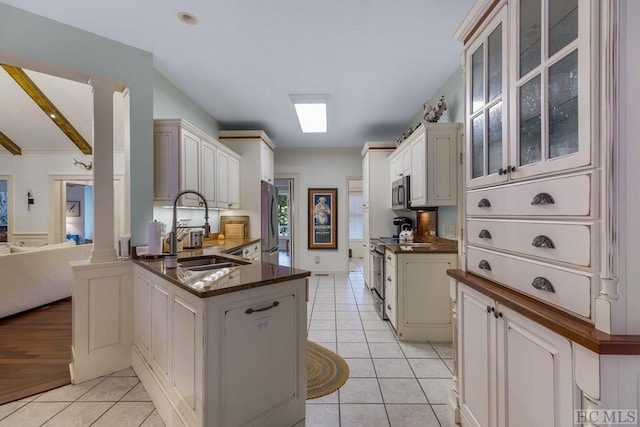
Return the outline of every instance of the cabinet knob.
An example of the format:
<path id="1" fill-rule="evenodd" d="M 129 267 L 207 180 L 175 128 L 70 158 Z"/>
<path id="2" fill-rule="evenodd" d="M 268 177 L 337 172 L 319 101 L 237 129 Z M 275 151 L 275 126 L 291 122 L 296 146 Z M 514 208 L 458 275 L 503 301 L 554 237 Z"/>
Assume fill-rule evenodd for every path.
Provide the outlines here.
<path id="1" fill-rule="evenodd" d="M 502 313 L 495 310 L 493 310 L 494 316 L 496 319 L 500 317 L 503 317 L 503 314 Z"/>
<path id="2" fill-rule="evenodd" d="M 388 255 L 386 259 L 389 261 L 391 261 L 391 257 L 389 256 Z"/>
<path id="3" fill-rule="evenodd" d="M 486 229 L 482 229 L 479 233 L 478 237 L 484 239 L 491 239 L 492 237 L 491 233 L 487 230 Z"/>
<path id="4" fill-rule="evenodd" d="M 507 170 L 502 168 L 499 168 L 498 173 L 498 175 L 502 175 L 507 173 Z"/>
<path id="5" fill-rule="evenodd" d="M 547 236 L 541 235 L 537 235 L 533 240 L 531 244 L 535 247 L 541 248 L 548 248 L 555 249 L 555 245 L 553 241 L 549 238 Z"/>
<path id="6" fill-rule="evenodd" d="M 483 198 L 478 202 L 477 207 L 481 208 L 490 207 L 491 207 L 491 204 L 489 200 L 485 198 Z"/>
<path id="7" fill-rule="evenodd" d="M 532 282 L 531 286 L 535 288 L 536 289 L 552 293 L 555 293 L 555 289 L 551 282 L 547 279 L 543 277 L 536 277 Z"/>
<path id="8" fill-rule="evenodd" d="M 531 205 L 540 205 L 555 204 L 554 198 L 549 194 L 544 192 L 536 195 L 531 202 Z"/>
<path id="9" fill-rule="evenodd" d="M 391 306 L 389 303 L 387 306 L 388 311 L 389 310 L 391 310 Z"/>
<path id="10" fill-rule="evenodd" d="M 390 276 L 388 276 L 387 279 L 388 282 L 391 282 L 392 280 Z"/>
<path id="11" fill-rule="evenodd" d="M 506 171 L 507 172 L 514 172 L 516 169 L 516 167 L 514 166 L 507 166 Z"/>
<path id="12" fill-rule="evenodd" d="M 478 269 L 479 268 L 483 270 L 491 271 L 492 270 L 490 265 L 488 261 L 484 260 L 481 260 L 478 265 Z"/>
<path id="13" fill-rule="evenodd" d="M 230 203 L 229 202 L 228 207 L 232 207 L 233 205 L 234 204 Z"/>
<path id="14" fill-rule="evenodd" d="M 489 314 L 493 309 L 493 307 L 492 307 L 488 305 L 487 305 L 486 309 Z"/>

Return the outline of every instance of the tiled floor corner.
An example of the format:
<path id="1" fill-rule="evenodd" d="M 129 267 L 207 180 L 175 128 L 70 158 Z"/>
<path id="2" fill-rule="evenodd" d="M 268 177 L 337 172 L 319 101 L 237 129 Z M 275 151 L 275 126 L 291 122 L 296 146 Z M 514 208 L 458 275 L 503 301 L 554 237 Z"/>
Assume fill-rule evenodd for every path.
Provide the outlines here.
<path id="1" fill-rule="evenodd" d="M 451 343 L 412 343 L 398 342 L 388 322 L 380 320 L 372 305 L 373 301 L 363 279 L 361 260 L 352 260 L 349 275 L 311 276 L 310 281 L 310 300 L 308 304 L 308 338 L 336 352 L 345 358 L 350 368 L 350 377 L 341 389 L 329 395 L 306 402 L 306 427 L 347 427 L 374 426 L 395 427 L 454 427 L 453 410 L 447 402 L 448 394 L 453 385 Z M 79 426 L 155 427 L 164 425 L 148 396 L 131 368 L 80 384 L 67 386 L 25 399 L 0 406 L 0 427 Z"/>
<path id="2" fill-rule="evenodd" d="M 163 427 L 164 425 L 148 395 L 132 369 L 128 369 L 76 385 L 70 385 L 55 389 L 38 395 L 0 406 L 0 427 L 37 427 L 41 426 L 52 427 L 79 427 L 83 426 L 108 427 Z"/>

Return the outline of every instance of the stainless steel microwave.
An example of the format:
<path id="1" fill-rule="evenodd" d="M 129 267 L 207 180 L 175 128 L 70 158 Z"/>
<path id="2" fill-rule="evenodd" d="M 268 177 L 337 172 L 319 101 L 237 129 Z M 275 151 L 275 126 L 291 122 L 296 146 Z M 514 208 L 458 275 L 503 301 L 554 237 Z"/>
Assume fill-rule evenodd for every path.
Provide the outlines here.
<path id="1" fill-rule="evenodd" d="M 392 209 L 397 210 L 410 209 L 410 176 L 405 176 L 397 180 L 392 183 L 391 197 L 392 203 Z"/>

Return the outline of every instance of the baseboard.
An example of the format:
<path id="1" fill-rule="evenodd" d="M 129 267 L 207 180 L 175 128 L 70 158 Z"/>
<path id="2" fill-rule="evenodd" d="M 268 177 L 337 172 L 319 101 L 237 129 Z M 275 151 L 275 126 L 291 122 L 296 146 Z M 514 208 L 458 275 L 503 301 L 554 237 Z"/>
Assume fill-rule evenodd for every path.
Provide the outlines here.
<path id="1" fill-rule="evenodd" d="M 164 387 L 156 377 L 155 373 L 151 369 L 139 353 L 134 345 L 132 348 L 132 368 L 140 380 L 147 393 L 151 399 L 166 427 L 188 427 L 187 423 L 178 411 L 173 403 L 170 399 Z"/>

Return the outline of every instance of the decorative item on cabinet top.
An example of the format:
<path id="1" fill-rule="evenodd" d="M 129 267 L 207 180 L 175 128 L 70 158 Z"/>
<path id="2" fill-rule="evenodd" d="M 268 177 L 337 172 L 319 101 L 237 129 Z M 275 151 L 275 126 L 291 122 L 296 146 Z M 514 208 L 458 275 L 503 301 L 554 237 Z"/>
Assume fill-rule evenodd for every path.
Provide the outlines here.
<path id="1" fill-rule="evenodd" d="M 431 106 L 428 102 L 423 103 L 424 119 L 428 122 L 437 122 L 441 117 L 443 112 L 447 109 L 447 105 L 444 99 L 444 95 L 442 95 L 440 99 L 435 106 Z"/>

